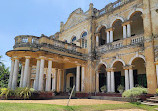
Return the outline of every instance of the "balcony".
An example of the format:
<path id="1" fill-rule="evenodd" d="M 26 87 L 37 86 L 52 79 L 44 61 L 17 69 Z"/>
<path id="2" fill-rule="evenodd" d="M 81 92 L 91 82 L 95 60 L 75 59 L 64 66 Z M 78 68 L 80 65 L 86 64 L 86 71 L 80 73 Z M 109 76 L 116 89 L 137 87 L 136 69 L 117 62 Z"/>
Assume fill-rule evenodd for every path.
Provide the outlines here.
<path id="1" fill-rule="evenodd" d="M 96 48 L 97 53 L 100 54 L 101 54 L 112 51 L 114 50 L 123 48 L 127 46 L 138 46 L 136 45 L 142 46 L 144 42 L 144 38 L 143 34 L 138 35 L 134 36 L 133 36 L 125 39 L 114 42 L 104 45 L 97 47 Z"/>
<path id="2" fill-rule="evenodd" d="M 76 56 L 79 56 L 85 58 L 86 54 L 86 50 L 80 47 L 75 45 L 76 44 L 71 44 L 61 41 L 57 40 L 47 37 L 41 37 L 22 35 L 23 36 L 19 36 L 15 37 L 15 44 L 13 48 L 15 49 L 13 50 L 22 50 L 39 51 L 46 51 L 59 54 L 62 55 L 63 53 L 66 54 L 72 54 Z"/>

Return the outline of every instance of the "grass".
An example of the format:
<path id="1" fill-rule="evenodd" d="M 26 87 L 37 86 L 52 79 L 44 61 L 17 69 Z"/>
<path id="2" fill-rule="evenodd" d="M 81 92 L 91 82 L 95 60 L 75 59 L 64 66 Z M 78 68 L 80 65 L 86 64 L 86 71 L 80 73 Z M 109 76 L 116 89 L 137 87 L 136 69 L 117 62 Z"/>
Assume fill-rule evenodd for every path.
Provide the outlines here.
<path id="1" fill-rule="evenodd" d="M 100 111 L 108 110 L 121 109 L 143 109 L 149 111 L 155 111 L 154 108 L 158 108 L 158 106 L 149 106 L 143 105 L 136 103 L 117 104 L 113 104 L 97 105 L 89 105 L 83 106 L 85 105 L 75 106 L 69 106 L 55 105 L 45 104 L 25 103 L 0 103 L 0 111 L 97 111 L 95 110 Z"/>

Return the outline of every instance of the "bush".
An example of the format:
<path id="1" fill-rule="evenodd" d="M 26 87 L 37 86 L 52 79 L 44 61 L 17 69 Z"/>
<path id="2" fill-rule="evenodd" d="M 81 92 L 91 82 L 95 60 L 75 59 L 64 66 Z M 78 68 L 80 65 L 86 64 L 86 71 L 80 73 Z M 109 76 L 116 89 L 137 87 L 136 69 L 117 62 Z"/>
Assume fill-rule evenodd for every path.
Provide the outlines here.
<path id="1" fill-rule="evenodd" d="M 135 87 L 133 88 L 128 90 L 124 92 L 123 91 L 122 97 L 136 98 L 137 97 L 141 95 L 142 94 L 143 94 L 147 93 L 147 89 L 142 87 Z"/>
<path id="2" fill-rule="evenodd" d="M 106 92 L 106 85 L 105 85 L 100 88 L 100 89 L 102 92 Z"/>
<path id="3" fill-rule="evenodd" d="M 5 96 L 7 100 L 8 96 L 14 96 L 18 98 L 21 97 L 19 98 L 25 99 L 29 99 L 30 96 L 32 96 L 30 95 L 36 91 L 32 88 L 26 88 L 28 87 L 25 88 L 19 87 L 14 90 L 10 90 L 9 88 L 1 88 L 0 90 L 1 94 L 0 92 L 0 97 Z"/>
<path id="4" fill-rule="evenodd" d="M 9 88 L 1 88 L 1 90 L 0 97 L 5 96 L 7 98 L 9 94 L 10 90 Z"/>
<path id="5" fill-rule="evenodd" d="M 158 94 L 158 87 L 156 90 L 156 94 Z"/>

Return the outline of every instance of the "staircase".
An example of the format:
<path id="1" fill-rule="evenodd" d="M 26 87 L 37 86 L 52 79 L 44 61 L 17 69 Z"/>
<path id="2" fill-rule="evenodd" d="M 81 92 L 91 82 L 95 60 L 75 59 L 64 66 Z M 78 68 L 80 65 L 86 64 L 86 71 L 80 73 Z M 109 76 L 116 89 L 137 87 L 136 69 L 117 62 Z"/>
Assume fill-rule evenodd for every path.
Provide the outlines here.
<path id="1" fill-rule="evenodd" d="M 146 100 L 146 101 L 140 103 L 147 105 L 152 106 L 158 105 L 158 96 L 153 96 L 155 97 L 151 97 Z"/>

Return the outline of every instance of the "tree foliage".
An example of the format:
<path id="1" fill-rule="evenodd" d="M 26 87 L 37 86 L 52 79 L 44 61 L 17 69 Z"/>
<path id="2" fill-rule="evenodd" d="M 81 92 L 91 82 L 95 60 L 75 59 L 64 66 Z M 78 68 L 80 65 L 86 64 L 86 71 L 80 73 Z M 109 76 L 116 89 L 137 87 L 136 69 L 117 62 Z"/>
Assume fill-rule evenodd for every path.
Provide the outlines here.
<path id="1" fill-rule="evenodd" d="M 9 72 L 10 74 L 9 70 L 9 67 L 6 68 L 2 60 L 1 61 L 2 57 L 1 55 L 0 57 L 0 87 L 7 87 L 8 85 L 9 77 Z"/>

